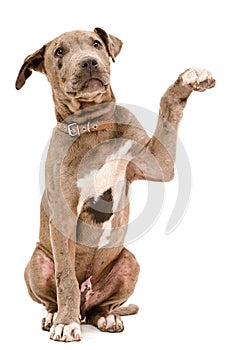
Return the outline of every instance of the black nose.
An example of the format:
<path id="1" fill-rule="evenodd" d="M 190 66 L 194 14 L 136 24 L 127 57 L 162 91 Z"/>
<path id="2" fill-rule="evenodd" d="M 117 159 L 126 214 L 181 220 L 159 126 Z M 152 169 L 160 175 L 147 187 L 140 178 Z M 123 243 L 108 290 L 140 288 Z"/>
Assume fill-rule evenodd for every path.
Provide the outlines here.
<path id="1" fill-rule="evenodd" d="M 98 63 L 96 59 L 92 57 L 89 57 L 82 59 L 80 64 L 82 69 L 89 69 L 96 68 L 98 65 Z"/>

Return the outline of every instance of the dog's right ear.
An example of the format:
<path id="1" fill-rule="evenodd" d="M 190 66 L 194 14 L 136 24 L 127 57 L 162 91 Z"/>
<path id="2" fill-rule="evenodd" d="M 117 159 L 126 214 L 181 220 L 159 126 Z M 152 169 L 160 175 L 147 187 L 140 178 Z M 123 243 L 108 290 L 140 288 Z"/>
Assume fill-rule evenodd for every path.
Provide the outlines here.
<path id="1" fill-rule="evenodd" d="M 44 64 L 44 55 L 46 47 L 46 45 L 43 46 L 43 47 L 27 57 L 26 58 L 19 72 L 15 85 L 17 90 L 21 89 L 22 87 L 25 83 L 28 77 L 32 74 L 32 70 L 38 71 L 44 73 L 45 73 Z"/>

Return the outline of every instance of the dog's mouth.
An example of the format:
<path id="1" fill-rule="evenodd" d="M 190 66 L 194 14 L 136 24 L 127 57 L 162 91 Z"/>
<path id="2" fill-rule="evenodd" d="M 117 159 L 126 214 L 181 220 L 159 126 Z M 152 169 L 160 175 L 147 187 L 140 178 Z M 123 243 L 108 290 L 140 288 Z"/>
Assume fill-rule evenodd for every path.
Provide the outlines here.
<path id="1" fill-rule="evenodd" d="M 85 82 L 82 86 L 81 90 L 88 90 L 88 92 L 95 91 L 100 89 L 104 86 L 101 80 L 96 78 L 92 78 L 85 81 Z"/>
<path id="2" fill-rule="evenodd" d="M 78 89 L 73 89 L 73 91 L 67 91 L 66 94 L 74 98 L 78 98 L 80 96 L 88 94 L 88 95 L 91 94 L 100 93 L 104 92 L 108 84 L 104 84 L 103 81 L 97 78 L 91 78 L 86 80 L 81 84 L 78 87 Z"/>

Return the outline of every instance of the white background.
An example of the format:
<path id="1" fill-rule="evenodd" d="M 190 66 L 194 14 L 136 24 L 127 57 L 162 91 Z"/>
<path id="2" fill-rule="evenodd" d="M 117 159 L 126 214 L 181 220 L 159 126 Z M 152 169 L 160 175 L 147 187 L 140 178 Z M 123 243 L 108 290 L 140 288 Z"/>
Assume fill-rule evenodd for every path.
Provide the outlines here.
<path id="1" fill-rule="evenodd" d="M 175 349 L 232 349 L 232 276 L 231 183 L 232 179 L 231 160 L 231 66 L 232 62 L 231 37 L 232 28 L 229 1 L 130 1 L 69 1 L 12 1 L 2 2 L 1 19 L 1 138 L 1 251 L 1 341 L 6 349 L 29 347 L 36 349 L 72 348 L 87 349 L 112 349 L 145 347 L 158 350 Z M 191 66 L 203 67 L 211 70 L 217 79 L 217 87 L 204 93 L 193 93 L 189 100 L 179 134 L 190 158 L 193 181 L 191 201 L 183 221 L 170 236 L 163 235 L 176 197 L 176 181 L 165 185 L 166 199 L 162 214 L 157 223 L 144 237 L 129 246 L 140 262 L 141 272 L 136 290 L 130 301 L 140 305 L 139 315 L 124 318 L 125 330 L 123 334 L 105 334 L 90 326 L 83 326 L 83 342 L 68 345 L 50 341 L 47 333 L 40 330 L 40 322 L 44 314 L 43 307 L 30 300 L 23 279 L 23 271 L 38 238 L 40 193 L 39 188 L 39 170 L 41 155 L 55 122 L 51 92 L 45 77 L 35 72 L 19 92 L 14 89 L 14 83 L 19 69 L 25 57 L 62 32 L 77 29 L 93 30 L 98 25 L 123 40 L 124 46 L 112 69 L 112 86 L 118 102 L 136 104 L 158 112 L 160 98 L 166 89 L 182 71 Z M 138 187 L 138 202 L 142 194 L 142 188 Z"/>

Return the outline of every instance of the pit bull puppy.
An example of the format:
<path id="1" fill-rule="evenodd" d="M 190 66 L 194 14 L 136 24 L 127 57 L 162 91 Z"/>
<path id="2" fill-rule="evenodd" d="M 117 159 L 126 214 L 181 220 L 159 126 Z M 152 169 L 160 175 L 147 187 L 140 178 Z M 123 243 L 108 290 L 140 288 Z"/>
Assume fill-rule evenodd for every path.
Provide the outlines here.
<path id="1" fill-rule="evenodd" d="M 80 323 L 82 319 L 103 331 L 120 332 L 124 329 L 121 316 L 136 313 L 139 309 L 134 305 L 120 307 L 133 293 L 139 273 L 139 266 L 134 255 L 124 247 L 124 243 L 129 215 L 128 191 L 130 183 L 139 179 L 154 181 L 171 181 L 174 175 L 177 132 L 187 100 L 192 91 L 203 91 L 214 86 L 215 81 L 210 72 L 203 69 L 189 69 L 182 73 L 161 99 L 159 118 L 154 135 L 151 139 L 132 113 L 123 107 L 115 104 L 115 98 L 110 85 L 110 58 L 114 61 L 123 46 L 121 40 L 99 28 L 95 28 L 93 32 L 75 31 L 62 34 L 25 59 L 16 82 L 17 90 L 22 87 L 34 70 L 45 74 L 52 88 L 57 124 L 53 131 L 45 167 L 45 190 L 41 204 L 40 238 L 25 271 L 25 278 L 29 293 L 33 300 L 44 305 L 48 315 L 42 320 L 42 329 L 50 331 L 50 339 L 61 341 L 79 341 L 81 337 Z"/>

